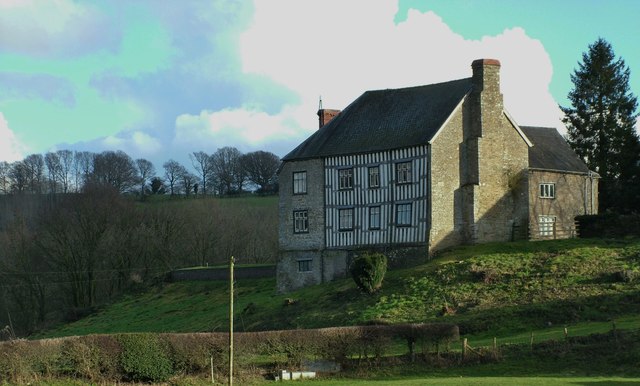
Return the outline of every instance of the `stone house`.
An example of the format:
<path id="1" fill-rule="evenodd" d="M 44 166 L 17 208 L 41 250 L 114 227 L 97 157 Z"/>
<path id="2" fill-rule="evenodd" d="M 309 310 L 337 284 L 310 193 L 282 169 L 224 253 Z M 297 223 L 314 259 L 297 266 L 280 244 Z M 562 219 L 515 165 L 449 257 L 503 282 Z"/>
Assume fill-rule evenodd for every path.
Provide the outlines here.
<path id="1" fill-rule="evenodd" d="M 385 252 L 394 266 L 426 258 L 431 252 L 454 245 L 527 238 L 569 237 L 574 234 L 574 216 L 597 213 L 597 178 L 575 154 L 554 128 L 519 127 L 504 109 L 500 85 L 500 62 L 493 59 L 481 59 L 472 62 L 472 77 L 448 82 L 408 88 L 367 91 L 342 111 L 323 109 L 318 110 L 320 129 L 284 157 L 280 173 L 278 290 L 285 291 L 345 276 L 352 255 L 364 250 L 377 250 Z"/>

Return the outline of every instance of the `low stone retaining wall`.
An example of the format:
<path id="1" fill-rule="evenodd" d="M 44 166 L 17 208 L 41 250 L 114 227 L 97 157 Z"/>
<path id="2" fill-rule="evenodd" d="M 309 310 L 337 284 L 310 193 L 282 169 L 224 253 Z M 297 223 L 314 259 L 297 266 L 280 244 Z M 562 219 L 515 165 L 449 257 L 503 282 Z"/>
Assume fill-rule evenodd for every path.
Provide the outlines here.
<path id="1" fill-rule="evenodd" d="M 173 271 L 169 274 L 169 281 L 173 282 L 182 281 L 199 281 L 222 280 L 228 280 L 229 276 L 229 267 L 216 267 L 214 268 L 185 269 Z M 244 279 L 267 278 L 276 276 L 276 265 L 270 265 L 268 266 L 242 267 L 234 267 L 234 279 Z"/>

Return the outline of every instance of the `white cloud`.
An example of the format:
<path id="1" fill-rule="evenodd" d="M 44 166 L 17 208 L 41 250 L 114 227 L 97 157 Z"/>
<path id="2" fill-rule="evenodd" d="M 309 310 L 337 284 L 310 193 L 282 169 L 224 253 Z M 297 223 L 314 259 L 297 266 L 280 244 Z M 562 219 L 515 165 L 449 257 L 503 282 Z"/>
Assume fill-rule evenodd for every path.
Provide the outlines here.
<path id="1" fill-rule="evenodd" d="M 162 144 L 158 139 L 142 131 L 134 131 L 132 132 L 122 132 L 118 135 L 108 136 L 102 139 L 98 147 L 102 150 L 121 150 L 135 157 L 150 157 L 157 156 L 162 149 Z"/>
<path id="2" fill-rule="evenodd" d="M 345 2 L 336 0 L 317 3 L 289 0 L 276 2 L 256 1 L 254 23 L 240 38 L 243 71 L 266 76 L 296 92 L 302 100 L 296 111 L 306 111 L 307 115 L 299 120 L 300 127 L 295 133 L 307 135 L 315 129 L 317 124 L 315 113 L 319 95 L 323 96 L 324 107 L 342 109 L 366 90 L 412 86 L 470 77 L 472 60 L 480 58 L 497 58 L 502 62 L 501 83 L 507 109 L 519 124 L 562 127 L 559 118 L 561 114 L 549 90 L 553 70 L 550 58 L 540 41 L 529 37 L 522 28 L 507 29 L 497 36 L 486 36 L 479 40 L 469 40 L 453 31 L 435 13 L 410 10 L 405 21 L 396 25 L 393 21 L 397 8 L 390 2 L 355 1 Z M 217 131 L 230 130 L 229 138 L 247 138 L 251 128 L 238 126 L 261 123 L 258 119 L 237 120 L 235 125 L 219 125 Z M 270 119 L 269 132 L 276 132 L 273 126 L 284 120 L 287 109 Z M 198 129 L 212 131 L 214 126 L 202 123 L 190 127 L 191 133 L 196 138 Z M 260 116 L 250 111 L 235 111 L 234 116 Z M 238 131 L 246 134 L 238 137 Z"/>
<path id="3" fill-rule="evenodd" d="M 287 106 L 280 113 L 272 115 L 254 108 L 248 107 L 236 109 L 227 109 L 215 112 L 203 111 L 198 115 L 183 114 L 176 119 L 176 136 L 172 144 L 187 151 L 200 150 L 212 153 L 218 148 L 225 146 L 234 146 L 243 151 L 251 151 L 261 149 L 283 152 L 290 146 L 304 138 L 306 134 L 300 132 L 302 112 L 296 107 Z"/>
<path id="4" fill-rule="evenodd" d="M 23 145 L 22 145 L 10 128 L 8 123 L 3 114 L 0 111 L 0 161 L 5 161 L 12 162 L 24 159 L 27 148 Z"/>

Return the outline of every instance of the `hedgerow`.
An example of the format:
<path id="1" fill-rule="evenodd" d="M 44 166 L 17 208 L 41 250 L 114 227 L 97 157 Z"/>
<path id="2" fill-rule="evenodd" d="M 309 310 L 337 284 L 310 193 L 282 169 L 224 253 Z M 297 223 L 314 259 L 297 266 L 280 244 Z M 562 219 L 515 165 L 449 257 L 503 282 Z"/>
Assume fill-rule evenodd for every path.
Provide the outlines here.
<path id="1" fill-rule="evenodd" d="M 123 381 L 146 382 L 165 382 L 175 375 L 209 375 L 212 363 L 215 376 L 220 379 L 228 375 L 228 333 L 145 334 L 94 335 L 31 341 L 21 340 L 0 343 L 0 379 L 21 384 L 32 383 L 44 378 L 69 377 L 95 382 L 119 382 Z M 389 350 L 394 339 L 405 339 L 410 342 L 440 343 L 457 340 L 459 335 L 457 326 L 436 324 L 401 324 L 339 327 L 308 330 L 290 330 L 234 333 L 235 363 L 234 369 L 240 374 L 251 374 L 255 369 L 259 360 L 264 363 L 264 357 L 269 358 L 270 366 L 286 366 L 293 369 L 299 369 L 305 361 L 322 358 L 335 361 L 345 367 L 352 358 L 364 358 L 379 357 Z"/>

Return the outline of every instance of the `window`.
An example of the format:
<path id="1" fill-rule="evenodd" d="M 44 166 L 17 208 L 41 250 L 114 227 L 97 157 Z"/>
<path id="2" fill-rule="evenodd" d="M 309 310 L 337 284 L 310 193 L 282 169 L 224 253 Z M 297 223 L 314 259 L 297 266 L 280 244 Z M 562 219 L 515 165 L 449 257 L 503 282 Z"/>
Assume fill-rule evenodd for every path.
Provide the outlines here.
<path id="1" fill-rule="evenodd" d="M 308 232 L 308 211 L 306 210 L 301 210 L 299 211 L 295 211 L 293 212 L 294 222 L 294 233 L 304 233 Z"/>
<path id="2" fill-rule="evenodd" d="M 406 204 L 396 204 L 396 224 L 399 226 L 411 226 L 411 216 L 412 206 L 410 202 Z"/>
<path id="3" fill-rule="evenodd" d="M 381 214 L 380 207 L 381 206 L 371 206 L 373 207 L 369 207 L 369 229 L 380 229 Z"/>
<path id="4" fill-rule="evenodd" d="M 368 174 L 369 188 L 376 188 L 380 187 L 380 170 L 379 166 L 375 166 L 373 167 L 369 167 L 368 170 Z"/>
<path id="5" fill-rule="evenodd" d="M 298 272 L 308 272 L 312 271 L 312 260 L 310 259 L 305 259 L 303 260 L 298 260 Z"/>
<path id="6" fill-rule="evenodd" d="M 352 189 L 353 187 L 353 170 L 354 169 L 351 168 L 347 169 L 342 169 L 338 171 L 339 173 L 339 189 Z"/>
<path id="7" fill-rule="evenodd" d="M 556 196 L 556 184 L 544 183 L 540 185 L 540 197 L 543 198 L 555 198 Z"/>
<path id="8" fill-rule="evenodd" d="M 413 180 L 412 179 L 411 162 L 403 162 L 401 163 L 397 163 L 396 166 L 396 180 L 398 184 L 409 183 Z"/>
<path id="9" fill-rule="evenodd" d="M 293 194 L 306 194 L 307 192 L 307 188 L 306 171 L 301 171 L 303 172 L 294 172 L 293 175 Z"/>
<path id="10" fill-rule="evenodd" d="M 540 236 L 554 236 L 555 232 L 555 228 L 556 216 L 548 216 L 540 215 L 538 224 Z"/>
<path id="11" fill-rule="evenodd" d="M 352 207 L 348 209 L 339 209 L 339 230 L 343 231 L 348 230 L 352 230 L 353 228 L 353 215 L 354 211 Z"/>

